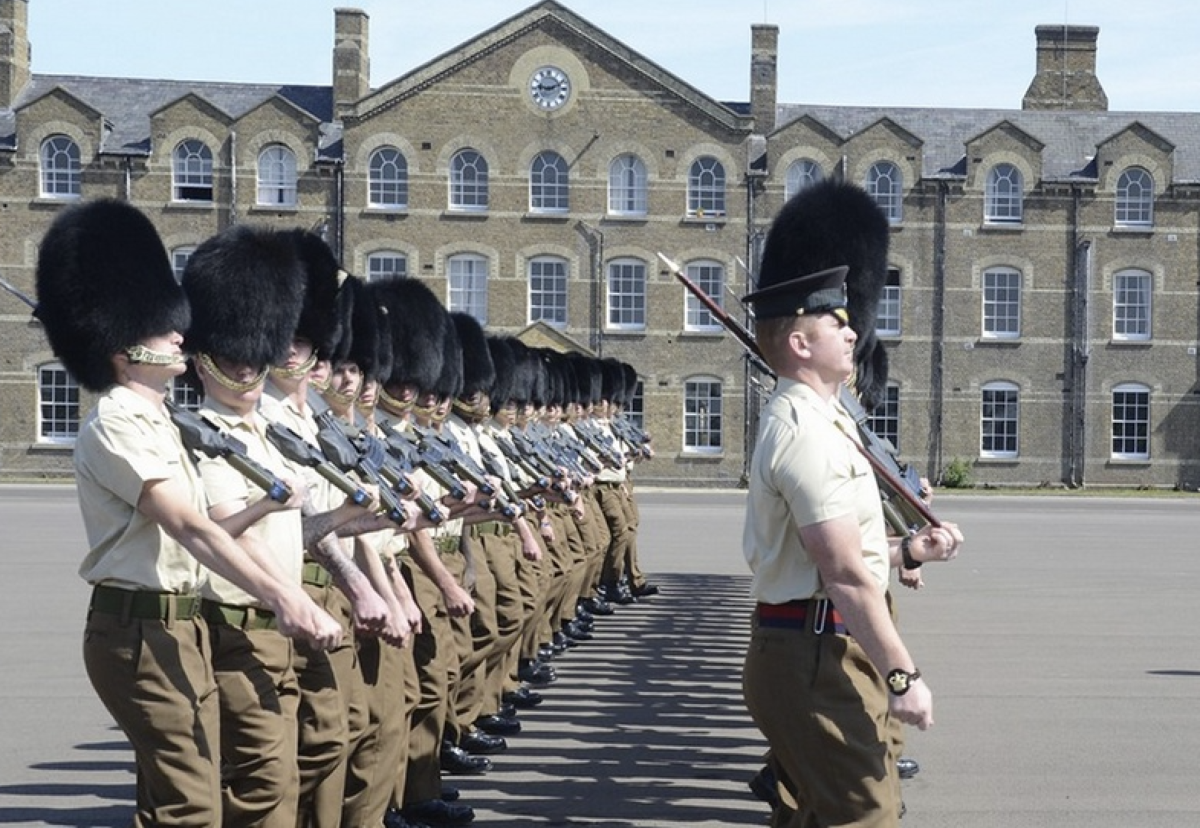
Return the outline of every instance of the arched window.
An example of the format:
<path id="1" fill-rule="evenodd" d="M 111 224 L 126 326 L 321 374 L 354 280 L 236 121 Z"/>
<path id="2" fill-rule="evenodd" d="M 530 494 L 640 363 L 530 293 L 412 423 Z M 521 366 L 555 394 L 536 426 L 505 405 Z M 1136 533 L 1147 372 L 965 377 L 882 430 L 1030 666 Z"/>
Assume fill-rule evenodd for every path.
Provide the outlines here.
<path id="1" fill-rule="evenodd" d="M 485 257 L 475 254 L 457 254 L 447 260 L 448 282 L 448 294 L 447 309 L 452 312 L 464 312 L 472 316 L 482 325 L 487 325 L 488 301 L 488 261 Z"/>
<path id="2" fill-rule="evenodd" d="M 1023 210 L 1023 178 L 1020 170 L 1011 164 L 1002 163 L 996 165 L 989 171 L 985 188 L 985 207 L 984 220 L 989 223 L 1021 223 Z"/>
<path id="3" fill-rule="evenodd" d="M 723 402 L 721 381 L 714 377 L 693 377 L 684 382 L 684 407 L 683 448 L 685 452 L 706 453 L 718 453 L 722 450 Z"/>
<path id="4" fill-rule="evenodd" d="M 568 166 L 566 160 L 556 152 L 546 151 L 535 157 L 530 168 L 530 211 L 542 213 L 563 213 L 569 211 L 569 195 Z"/>
<path id="5" fill-rule="evenodd" d="M 404 278 L 408 276 L 407 257 L 404 253 L 390 250 L 381 250 L 368 255 L 366 262 L 367 280 L 369 282 L 395 278 Z"/>
<path id="6" fill-rule="evenodd" d="M 1153 178 L 1146 170 L 1139 167 L 1130 167 L 1122 172 L 1117 182 L 1114 221 L 1117 226 L 1134 227 L 1148 227 L 1153 225 L 1154 188 Z"/>
<path id="7" fill-rule="evenodd" d="M 647 173 L 644 163 L 635 155 L 627 154 L 616 157 L 611 163 L 609 169 L 609 184 L 608 213 L 615 215 L 645 215 L 647 211 Z"/>
<path id="8" fill-rule="evenodd" d="M 450 208 L 455 210 L 478 211 L 487 211 L 489 202 L 489 171 L 486 159 L 474 149 L 463 149 L 451 159 L 450 174 Z"/>
<path id="9" fill-rule="evenodd" d="M 1112 393 L 1112 434 L 1111 453 L 1112 459 L 1135 460 L 1148 460 L 1150 456 L 1149 434 L 1150 430 L 1150 390 L 1147 386 L 1135 383 L 1126 383 L 1115 386 Z"/>
<path id="10" fill-rule="evenodd" d="M 803 189 L 822 180 L 823 176 L 822 170 L 816 161 L 806 158 L 795 161 L 788 167 L 785 182 L 785 200 L 789 200 Z"/>
<path id="11" fill-rule="evenodd" d="M 880 161 L 871 166 L 867 174 L 865 188 L 883 211 L 891 224 L 902 221 L 903 184 L 901 170 L 894 164 L 887 161 Z"/>
<path id="12" fill-rule="evenodd" d="M 81 154 L 78 145 L 66 135 L 54 135 L 47 138 L 41 145 L 39 154 L 40 166 L 40 196 L 44 198 L 61 199 L 78 199 L 81 194 Z"/>
<path id="13" fill-rule="evenodd" d="M 981 437 L 980 452 L 982 457 L 995 458 L 1015 458 L 1018 454 L 1019 414 L 1019 387 L 1010 382 L 997 381 L 985 384 L 981 390 Z"/>
<path id="14" fill-rule="evenodd" d="M 265 206 L 294 207 L 297 203 L 297 166 L 296 157 L 290 148 L 280 144 L 273 144 L 264 148 L 258 156 L 258 181 L 257 204 Z"/>
<path id="15" fill-rule="evenodd" d="M 687 211 L 689 216 L 697 217 L 714 216 L 724 216 L 726 212 L 725 190 L 726 186 L 725 171 L 723 166 L 715 157 L 703 156 L 694 161 L 689 170 Z"/>
<path id="16" fill-rule="evenodd" d="M 369 157 L 369 183 L 368 206 L 375 208 L 402 209 L 408 207 L 408 170 L 406 158 L 396 147 L 386 146 L 375 150 Z"/>
<path id="17" fill-rule="evenodd" d="M 213 153 L 203 142 L 190 138 L 177 145 L 173 153 L 172 171 L 173 175 L 173 200 L 189 202 L 213 202 Z"/>

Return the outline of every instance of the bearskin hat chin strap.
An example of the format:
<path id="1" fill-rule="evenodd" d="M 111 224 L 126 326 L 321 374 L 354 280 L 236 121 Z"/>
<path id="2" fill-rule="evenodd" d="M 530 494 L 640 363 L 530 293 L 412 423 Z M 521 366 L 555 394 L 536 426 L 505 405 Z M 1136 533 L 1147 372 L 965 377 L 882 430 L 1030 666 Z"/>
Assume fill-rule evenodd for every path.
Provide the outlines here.
<path id="1" fill-rule="evenodd" d="M 281 378 L 295 380 L 300 379 L 307 375 L 315 366 L 317 362 L 317 354 L 314 352 L 304 363 L 292 368 L 288 368 L 284 366 L 273 365 L 269 369 L 270 375 Z"/>
<path id="2" fill-rule="evenodd" d="M 126 348 L 124 352 L 131 363 L 163 366 L 181 364 L 186 362 L 186 356 L 182 354 L 155 351 L 141 344 Z"/>
<path id="3" fill-rule="evenodd" d="M 268 371 L 265 367 L 253 378 L 244 382 L 239 382 L 231 378 L 220 369 L 210 355 L 201 352 L 197 358 L 206 370 L 218 384 L 235 393 L 243 393 L 254 389 L 265 381 Z"/>
<path id="4" fill-rule="evenodd" d="M 405 416 L 414 407 L 414 400 L 411 399 L 406 402 L 397 399 L 386 392 L 381 384 L 377 392 L 380 406 L 387 412 L 396 416 Z"/>

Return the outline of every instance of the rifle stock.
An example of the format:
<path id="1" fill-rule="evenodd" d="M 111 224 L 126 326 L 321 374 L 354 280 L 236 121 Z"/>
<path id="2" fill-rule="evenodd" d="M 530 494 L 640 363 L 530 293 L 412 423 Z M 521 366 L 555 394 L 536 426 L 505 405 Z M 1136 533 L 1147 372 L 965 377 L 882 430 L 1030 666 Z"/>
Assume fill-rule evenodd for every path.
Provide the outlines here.
<path id="1" fill-rule="evenodd" d="M 173 422 L 179 431 L 185 447 L 193 453 L 200 453 L 211 458 L 223 458 L 236 470 L 266 493 L 271 500 L 284 504 L 292 495 L 291 489 L 270 471 L 249 457 L 244 444 L 199 414 L 180 408 L 168 399 L 166 406 Z"/>

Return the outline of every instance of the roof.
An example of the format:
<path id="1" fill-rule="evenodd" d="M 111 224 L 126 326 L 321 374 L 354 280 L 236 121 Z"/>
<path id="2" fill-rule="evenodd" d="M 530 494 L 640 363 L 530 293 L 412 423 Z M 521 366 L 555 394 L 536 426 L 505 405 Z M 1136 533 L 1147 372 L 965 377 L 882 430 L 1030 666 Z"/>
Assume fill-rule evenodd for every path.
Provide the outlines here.
<path id="1" fill-rule="evenodd" d="M 1091 162 L 1100 144 L 1139 123 L 1174 146 L 1174 174 L 1176 183 L 1200 183 L 1200 113 L 1146 112 L 1044 111 L 1037 110 L 891 107 L 862 107 L 795 104 L 777 105 L 776 132 L 807 115 L 844 140 L 886 118 L 917 136 L 923 143 L 922 178 L 960 177 L 967 142 L 1006 121 L 1043 143 L 1043 180 L 1052 181 L 1096 177 Z"/>

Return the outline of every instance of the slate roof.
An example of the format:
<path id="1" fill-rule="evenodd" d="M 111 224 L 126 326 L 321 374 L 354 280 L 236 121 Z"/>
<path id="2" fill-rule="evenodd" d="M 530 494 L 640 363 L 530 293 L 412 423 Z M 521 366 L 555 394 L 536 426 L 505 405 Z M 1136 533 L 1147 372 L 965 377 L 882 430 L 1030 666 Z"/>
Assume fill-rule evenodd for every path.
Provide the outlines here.
<path id="1" fill-rule="evenodd" d="M 61 75 L 34 75 L 15 101 L 13 110 L 0 110 L 0 148 L 12 149 L 15 142 L 15 110 L 45 95 L 58 86 L 101 113 L 111 131 L 106 134 L 100 149 L 102 153 L 145 155 L 150 152 L 150 117 L 152 113 L 189 94 L 195 94 L 235 119 L 277 95 L 313 116 L 327 126 L 333 119 L 332 89 L 328 86 L 315 86 L 198 82 L 148 79 L 105 78 Z M 321 155 L 328 158 L 328 150 L 336 143 L 340 149 L 340 130 L 322 128 Z"/>
<path id="2" fill-rule="evenodd" d="M 776 131 L 806 115 L 816 120 L 844 139 L 848 138 L 886 117 L 922 140 L 922 174 L 923 178 L 958 177 L 962 174 L 966 143 L 1006 120 L 1043 143 L 1043 179 L 1050 181 L 1097 177 L 1091 162 L 1100 144 L 1138 122 L 1174 145 L 1174 183 L 1200 183 L 1200 113 L 1144 112 L 1042 111 L 1035 110 L 834 106 L 824 105 L 783 104 L 776 107 Z"/>

